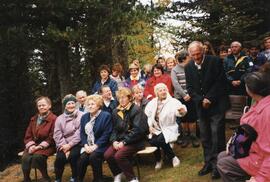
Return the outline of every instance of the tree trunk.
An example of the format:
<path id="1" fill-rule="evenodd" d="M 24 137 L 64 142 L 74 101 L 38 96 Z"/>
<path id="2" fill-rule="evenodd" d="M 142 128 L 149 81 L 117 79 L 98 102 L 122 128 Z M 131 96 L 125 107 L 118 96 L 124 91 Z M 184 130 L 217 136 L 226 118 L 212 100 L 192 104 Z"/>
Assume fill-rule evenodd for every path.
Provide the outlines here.
<path id="1" fill-rule="evenodd" d="M 124 70 L 127 70 L 128 66 L 128 48 L 127 41 L 123 39 L 115 38 L 112 42 L 112 59 L 113 63 L 119 62 L 117 63 L 119 63 L 123 66 Z"/>
<path id="2" fill-rule="evenodd" d="M 68 53 L 68 46 L 69 46 L 68 42 L 64 41 L 58 41 L 60 42 L 56 42 L 55 53 L 55 58 L 57 66 L 58 77 L 60 89 L 60 94 L 62 99 L 66 94 L 72 93 L 71 80 L 71 78 L 70 73 L 71 73 L 70 69 L 70 65 Z"/>

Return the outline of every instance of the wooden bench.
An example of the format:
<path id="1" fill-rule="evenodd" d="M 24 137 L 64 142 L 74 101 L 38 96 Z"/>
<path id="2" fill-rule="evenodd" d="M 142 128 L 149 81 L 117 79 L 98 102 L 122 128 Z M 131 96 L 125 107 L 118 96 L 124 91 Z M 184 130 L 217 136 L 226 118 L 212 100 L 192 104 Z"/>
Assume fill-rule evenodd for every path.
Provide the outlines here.
<path id="1" fill-rule="evenodd" d="M 142 150 L 138 151 L 135 155 L 135 162 L 137 170 L 138 178 L 140 181 L 140 169 L 139 165 L 138 158 L 140 155 L 146 155 L 154 153 L 157 149 L 158 148 L 153 146 L 150 146 L 146 147 Z"/>
<path id="2" fill-rule="evenodd" d="M 153 146 L 150 146 L 146 147 L 142 150 L 138 151 L 135 155 L 135 164 L 137 169 L 138 179 L 140 179 L 140 169 L 139 165 L 138 158 L 140 155 L 146 155 L 154 153 L 157 149 L 158 148 Z M 34 168 L 35 174 L 35 181 L 37 182 L 37 170 L 38 169 Z M 24 152 L 25 151 L 22 151 L 18 153 L 18 156 L 22 157 Z M 57 154 L 52 155 L 54 156 Z"/>
<path id="3" fill-rule="evenodd" d="M 239 95 L 229 95 L 230 102 L 231 104 L 231 108 L 226 112 L 225 117 L 226 119 L 230 119 L 234 120 L 239 121 L 244 112 L 246 112 L 248 103 L 248 98 L 247 96 Z"/>

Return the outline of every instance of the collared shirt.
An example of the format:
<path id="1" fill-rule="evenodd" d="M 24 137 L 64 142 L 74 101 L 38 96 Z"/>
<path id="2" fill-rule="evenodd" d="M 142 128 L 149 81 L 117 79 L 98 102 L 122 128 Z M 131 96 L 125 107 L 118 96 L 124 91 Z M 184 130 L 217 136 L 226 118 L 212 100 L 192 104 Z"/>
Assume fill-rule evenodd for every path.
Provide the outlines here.
<path id="1" fill-rule="evenodd" d="M 140 78 L 139 72 L 136 77 L 133 77 L 131 74 L 130 77 L 131 81 L 135 81 L 134 80 L 138 81 Z"/>
<path id="2" fill-rule="evenodd" d="M 116 100 L 112 97 L 110 101 L 103 99 L 104 101 L 104 105 L 107 107 L 110 105 L 111 101 Z"/>
<path id="3" fill-rule="evenodd" d="M 197 64 L 194 60 L 194 63 L 198 70 L 202 69 L 201 68 L 202 63 L 203 64 L 205 57 L 205 55 L 203 55 L 203 58 L 201 64 Z"/>

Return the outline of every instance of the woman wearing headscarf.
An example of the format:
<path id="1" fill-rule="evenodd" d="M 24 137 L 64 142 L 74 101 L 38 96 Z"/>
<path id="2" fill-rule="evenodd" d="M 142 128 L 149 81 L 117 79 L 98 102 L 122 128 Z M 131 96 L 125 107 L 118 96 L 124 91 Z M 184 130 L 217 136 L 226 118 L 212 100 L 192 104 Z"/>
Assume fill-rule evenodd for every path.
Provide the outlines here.
<path id="1" fill-rule="evenodd" d="M 83 112 L 79 111 L 76 107 L 76 98 L 73 94 L 69 94 L 64 97 L 62 101 L 64 108 L 64 113 L 58 116 L 55 124 L 54 133 L 53 137 L 55 141 L 57 149 L 56 158 L 54 165 L 55 169 L 56 182 L 62 182 L 62 176 L 66 162 L 70 162 L 72 175 L 69 182 L 73 182 L 77 180 L 77 162 L 80 155 L 80 122 Z"/>

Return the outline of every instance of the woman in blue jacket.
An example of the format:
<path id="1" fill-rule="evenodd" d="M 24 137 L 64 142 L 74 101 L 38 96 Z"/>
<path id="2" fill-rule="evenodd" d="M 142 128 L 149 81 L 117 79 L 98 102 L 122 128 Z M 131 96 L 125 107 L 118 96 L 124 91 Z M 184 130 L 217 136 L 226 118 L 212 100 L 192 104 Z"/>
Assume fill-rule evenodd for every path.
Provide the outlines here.
<path id="1" fill-rule="evenodd" d="M 108 65 L 101 65 L 99 68 L 100 77 L 99 78 L 94 84 L 94 85 L 91 90 L 91 93 L 94 94 L 98 94 L 98 93 L 103 85 L 108 85 L 112 91 L 113 97 L 115 97 L 115 93 L 118 89 L 117 82 L 115 80 L 111 79 L 109 75 L 110 75 L 110 69 Z"/>
<path id="2" fill-rule="evenodd" d="M 88 111 L 88 113 L 84 114 L 81 119 L 81 145 L 82 143 L 81 155 L 78 164 L 78 180 L 79 182 L 83 181 L 89 162 L 92 167 L 93 173 L 93 178 L 94 176 L 93 182 L 98 182 L 102 181 L 102 170 L 103 154 L 107 148 L 109 144 L 109 140 L 112 130 L 111 114 L 107 112 L 101 110 L 103 103 L 103 98 L 99 95 L 92 95 L 87 97 L 86 102 L 86 108 Z"/>

